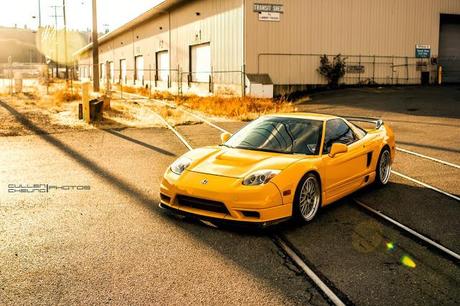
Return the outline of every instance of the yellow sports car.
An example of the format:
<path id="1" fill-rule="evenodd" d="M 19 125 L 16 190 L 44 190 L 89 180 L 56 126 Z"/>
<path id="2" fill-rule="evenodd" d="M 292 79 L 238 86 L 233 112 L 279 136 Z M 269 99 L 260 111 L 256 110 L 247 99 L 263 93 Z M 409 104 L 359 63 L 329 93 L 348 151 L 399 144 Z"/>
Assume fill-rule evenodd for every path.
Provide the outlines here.
<path id="1" fill-rule="evenodd" d="M 298 113 L 264 116 L 252 122 L 233 135 L 227 133 L 221 134 L 222 144 L 218 146 L 210 146 L 197 149 L 188 152 L 174 162 L 166 171 L 160 187 L 160 206 L 179 214 L 197 216 L 201 219 L 218 219 L 261 223 L 267 225 L 292 217 L 307 222 L 314 218 L 319 208 L 335 201 L 369 184 L 384 185 L 388 183 L 395 152 L 395 141 L 393 131 L 380 120 L 363 118 L 342 118 L 329 115 Z M 364 129 L 353 123 L 361 121 L 376 124 L 372 129 Z"/>

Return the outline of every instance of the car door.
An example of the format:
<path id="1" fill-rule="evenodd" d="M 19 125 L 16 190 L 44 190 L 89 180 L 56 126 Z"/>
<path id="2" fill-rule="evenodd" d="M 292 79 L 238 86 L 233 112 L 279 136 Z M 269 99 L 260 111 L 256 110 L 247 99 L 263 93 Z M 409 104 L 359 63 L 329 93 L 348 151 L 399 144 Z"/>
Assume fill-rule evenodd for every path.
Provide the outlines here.
<path id="1" fill-rule="evenodd" d="M 325 181 L 325 188 L 326 202 L 329 203 L 350 193 L 357 189 L 362 183 L 367 171 L 367 156 L 364 144 L 364 139 L 357 135 L 349 125 L 343 119 L 337 118 L 326 121 L 326 126 L 325 137 L 323 147 L 323 155 L 326 174 Z M 348 148 L 348 152 L 338 154 L 332 158 L 329 154 L 332 144 L 336 142 L 346 144 Z"/>

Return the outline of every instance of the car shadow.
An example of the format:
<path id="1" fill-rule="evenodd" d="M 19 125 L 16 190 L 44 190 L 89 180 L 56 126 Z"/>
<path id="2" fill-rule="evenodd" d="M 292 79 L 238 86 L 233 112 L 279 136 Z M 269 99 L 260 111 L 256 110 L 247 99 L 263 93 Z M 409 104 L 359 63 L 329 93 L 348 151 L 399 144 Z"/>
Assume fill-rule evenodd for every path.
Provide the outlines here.
<path id="1" fill-rule="evenodd" d="M 131 137 L 124 134 L 114 129 L 100 129 L 103 131 L 111 134 L 112 135 L 131 142 L 164 155 L 176 157 L 177 155 L 173 153 L 163 149 L 147 143 Z"/>

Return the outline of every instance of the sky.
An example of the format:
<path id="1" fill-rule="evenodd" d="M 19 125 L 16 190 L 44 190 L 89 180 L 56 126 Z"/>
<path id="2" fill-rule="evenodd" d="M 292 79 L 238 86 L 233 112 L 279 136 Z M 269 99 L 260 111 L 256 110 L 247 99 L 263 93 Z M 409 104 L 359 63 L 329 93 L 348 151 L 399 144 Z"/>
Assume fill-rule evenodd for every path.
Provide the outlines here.
<path id="1" fill-rule="evenodd" d="M 58 16 L 62 16 L 63 11 L 62 6 L 63 0 L 0 0 L 3 4 L 0 13 L 0 26 L 15 26 L 23 28 L 25 24 L 29 28 L 36 29 L 38 26 L 38 3 L 40 2 L 41 6 L 42 26 L 55 24 L 56 20 L 53 16 L 56 10 L 51 6 L 60 6 L 56 8 Z M 97 0 L 98 29 L 101 33 L 106 29 L 112 30 L 122 25 L 163 1 L 164 0 Z M 92 0 L 65 0 L 66 4 L 66 16 L 68 28 L 82 30 L 91 29 Z M 63 26 L 63 17 L 57 17 L 58 28 Z"/>

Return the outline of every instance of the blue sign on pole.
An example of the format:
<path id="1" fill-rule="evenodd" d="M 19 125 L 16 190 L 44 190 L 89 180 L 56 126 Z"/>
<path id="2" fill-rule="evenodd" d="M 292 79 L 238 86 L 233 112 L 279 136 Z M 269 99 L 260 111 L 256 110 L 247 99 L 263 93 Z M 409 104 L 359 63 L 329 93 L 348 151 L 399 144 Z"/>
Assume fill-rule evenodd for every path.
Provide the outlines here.
<path id="1" fill-rule="evenodd" d="M 431 46 L 429 45 L 416 45 L 415 52 L 415 57 L 418 58 L 430 58 L 431 56 Z"/>

